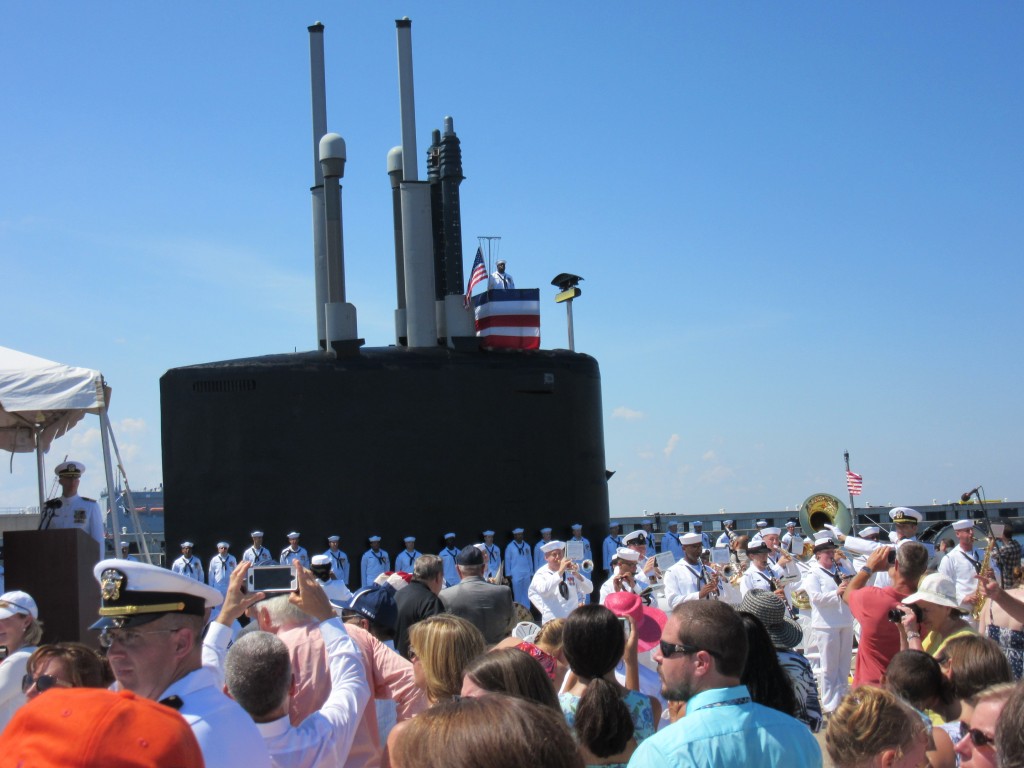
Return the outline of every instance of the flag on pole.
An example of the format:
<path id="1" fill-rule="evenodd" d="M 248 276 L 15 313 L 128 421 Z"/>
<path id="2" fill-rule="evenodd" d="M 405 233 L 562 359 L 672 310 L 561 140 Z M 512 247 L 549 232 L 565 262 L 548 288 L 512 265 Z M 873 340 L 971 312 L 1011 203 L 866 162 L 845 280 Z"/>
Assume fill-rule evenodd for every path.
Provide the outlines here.
<path id="1" fill-rule="evenodd" d="M 847 485 L 850 496 L 862 495 L 862 476 L 848 470 L 847 469 L 846 474 Z"/>
<path id="2" fill-rule="evenodd" d="M 520 349 L 540 349 L 540 311 L 539 288 L 490 290 L 472 298 L 477 335 L 482 338 L 482 347 L 487 348 Z"/>
<path id="3" fill-rule="evenodd" d="M 465 298 L 465 304 L 468 308 L 473 289 L 477 284 L 486 280 L 487 276 L 486 269 L 484 265 L 481 248 L 479 246 L 472 267 Z"/>

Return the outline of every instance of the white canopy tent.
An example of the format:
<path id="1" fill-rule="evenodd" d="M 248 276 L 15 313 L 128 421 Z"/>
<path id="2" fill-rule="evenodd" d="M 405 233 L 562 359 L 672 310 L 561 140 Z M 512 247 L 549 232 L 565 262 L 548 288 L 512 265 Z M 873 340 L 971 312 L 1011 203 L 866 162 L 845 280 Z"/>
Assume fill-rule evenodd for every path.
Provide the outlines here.
<path id="1" fill-rule="evenodd" d="M 111 431 L 107 411 L 111 391 L 99 371 L 61 364 L 0 346 L 0 449 L 12 452 L 36 452 L 39 506 L 41 512 L 45 502 L 43 454 L 48 451 L 53 440 L 64 435 L 88 414 L 97 414 L 100 419 L 105 474 L 113 532 L 120 529 L 114 492 L 113 471 L 110 450 Z"/>

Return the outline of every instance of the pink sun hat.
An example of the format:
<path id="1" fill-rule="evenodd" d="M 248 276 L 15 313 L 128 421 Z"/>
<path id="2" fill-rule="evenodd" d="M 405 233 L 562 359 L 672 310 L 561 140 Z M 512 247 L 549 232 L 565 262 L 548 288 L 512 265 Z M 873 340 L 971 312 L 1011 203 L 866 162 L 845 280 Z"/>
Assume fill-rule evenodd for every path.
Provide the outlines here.
<path id="1" fill-rule="evenodd" d="M 628 616 L 632 618 L 638 632 L 638 652 L 644 652 L 650 650 L 659 644 L 663 630 L 667 622 L 667 616 L 662 610 L 644 605 L 640 596 L 630 592 L 615 592 L 608 595 L 605 599 L 604 605 L 617 616 L 622 617 Z"/>

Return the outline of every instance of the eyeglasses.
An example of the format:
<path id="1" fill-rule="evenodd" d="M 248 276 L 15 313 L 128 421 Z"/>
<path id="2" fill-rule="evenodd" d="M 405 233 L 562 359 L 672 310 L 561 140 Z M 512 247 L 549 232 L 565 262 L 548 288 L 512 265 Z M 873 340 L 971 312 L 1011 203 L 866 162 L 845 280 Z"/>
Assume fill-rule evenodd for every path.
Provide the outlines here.
<path id="1" fill-rule="evenodd" d="M 674 655 L 679 654 L 684 654 L 691 655 L 703 650 L 710 655 L 721 660 L 720 654 L 714 651 L 693 646 L 686 644 L 674 644 L 661 640 L 659 643 L 661 653 L 664 658 L 669 658 Z"/>
<path id="2" fill-rule="evenodd" d="M 40 675 L 36 677 L 26 673 L 22 679 L 22 689 L 23 693 L 27 693 L 34 684 L 38 692 L 42 693 L 54 687 L 72 687 L 72 684 L 50 675 Z"/>
<path id="3" fill-rule="evenodd" d="M 146 635 L 177 632 L 180 628 L 176 628 L 157 630 L 152 630 L 143 632 L 129 629 L 113 629 L 105 628 L 100 631 L 98 640 L 100 645 L 103 649 L 109 649 L 116 640 L 124 647 L 128 649 L 133 649 L 141 646 L 145 642 L 143 638 Z"/>
<path id="4" fill-rule="evenodd" d="M 969 737 L 974 747 L 981 748 L 988 746 L 993 746 L 995 739 L 986 735 L 980 729 L 972 728 L 966 723 L 961 721 L 960 730 L 960 734 L 961 740 L 965 738 Z"/>

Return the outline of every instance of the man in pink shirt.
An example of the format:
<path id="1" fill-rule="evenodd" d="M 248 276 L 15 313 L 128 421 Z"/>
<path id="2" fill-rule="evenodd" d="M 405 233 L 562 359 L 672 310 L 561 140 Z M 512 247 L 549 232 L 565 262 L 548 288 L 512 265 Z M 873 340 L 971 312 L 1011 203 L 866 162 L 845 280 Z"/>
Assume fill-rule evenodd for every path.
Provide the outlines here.
<path id="1" fill-rule="evenodd" d="M 916 542 L 907 541 L 895 549 L 895 558 L 891 564 L 889 558 L 893 548 L 888 546 L 879 546 L 871 552 L 866 563 L 851 580 L 843 598 L 862 627 L 855 667 L 854 687 L 864 684 L 878 685 L 891 659 L 900 649 L 902 624 L 890 621 L 888 615 L 889 611 L 915 592 L 919 581 L 926 571 L 929 555 L 926 546 Z M 864 586 L 874 572 L 888 572 L 892 586 L 881 587 Z"/>

